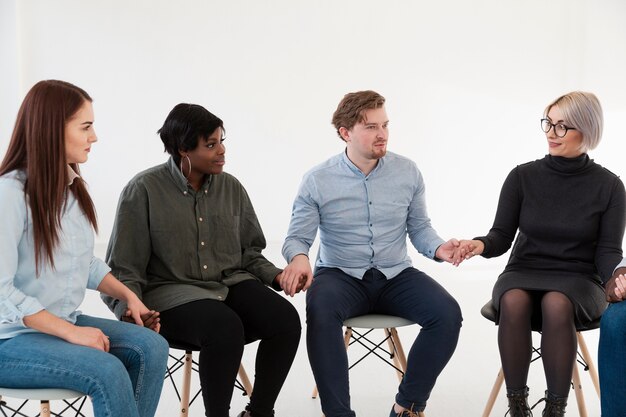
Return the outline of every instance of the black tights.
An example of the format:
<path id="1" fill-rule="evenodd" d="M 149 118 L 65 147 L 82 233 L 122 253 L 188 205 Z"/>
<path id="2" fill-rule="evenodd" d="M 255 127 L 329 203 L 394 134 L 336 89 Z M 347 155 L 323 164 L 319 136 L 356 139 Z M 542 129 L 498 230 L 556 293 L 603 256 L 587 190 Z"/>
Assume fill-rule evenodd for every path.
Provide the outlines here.
<path id="1" fill-rule="evenodd" d="M 206 416 L 213 417 L 228 417 L 234 385 L 244 348 L 244 344 L 260 340 L 256 356 L 254 388 L 248 409 L 254 417 L 272 417 L 274 404 L 281 389 L 295 356 L 300 337 L 301 327 L 298 313 L 289 301 L 257 281 L 250 280 L 231 286 L 225 302 L 205 299 L 192 302 L 161 312 L 161 334 L 168 340 L 179 344 L 195 346 L 200 350 L 199 371 Z"/>
<path id="2" fill-rule="evenodd" d="M 564 294 L 557 292 L 534 292 L 518 289 L 513 289 L 506 292 L 500 299 L 498 340 L 503 370 L 508 389 L 519 389 L 526 386 L 532 351 L 531 320 L 534 310 L 540 309 L 541 321 L 541 352 L 548 391 L 559 396 L 568 395 L 577 349 L 576 330 L 574 320 L 574 308 L 570 300 Z"/>

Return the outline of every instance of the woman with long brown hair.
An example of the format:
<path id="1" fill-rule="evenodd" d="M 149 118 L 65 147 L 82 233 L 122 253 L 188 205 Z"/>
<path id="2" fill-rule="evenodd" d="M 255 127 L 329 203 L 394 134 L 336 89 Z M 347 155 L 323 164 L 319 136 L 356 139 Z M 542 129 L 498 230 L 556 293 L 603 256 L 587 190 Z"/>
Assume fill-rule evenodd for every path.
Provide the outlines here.
<path id="1" fill-rule="evenodd" d="M 113 277 L 108 266 L 93 256 L 94 236 L 97 224 L 94 206 L 80 174 L 78 164 L 86 162 L 93 143 L 97 141 L 93 126 L 94 118 L 91 98 L 85 91 L 67 82 L 50 80 L 37 83 L 27 94 L 21 106 L 7 152 L 0 166 L 0 369 L 0 386 L 14 388 L 64 388 L 82 392 L 91 397 L 96 417 L 149 417 L 154 415 L 160 394 L 169 346 L 158 333 L 159 323 L 135 294 Z M 142 318 L 152 324 L 152 330 L 132 324 L 87 316 L 78 311 L 87 287 L 127 301 L 127 314 L 136 324 L 143 324 Z"/>

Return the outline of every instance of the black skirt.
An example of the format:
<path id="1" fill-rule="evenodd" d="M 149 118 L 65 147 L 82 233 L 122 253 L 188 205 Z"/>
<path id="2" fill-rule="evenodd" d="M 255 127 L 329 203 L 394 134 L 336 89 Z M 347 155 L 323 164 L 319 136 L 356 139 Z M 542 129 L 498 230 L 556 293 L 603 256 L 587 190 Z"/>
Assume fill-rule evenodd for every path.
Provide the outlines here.
<path id="1" fill-rule="evenodd" d="M 583 330 L 587 329 L 588 324 L 600 318 L 608 305 L 602 285 L 593 277 L 588 275 L 557 271 L 548 271 L 516 270 L 503 272 L 498 278 L 492 292 L 492 304 L 497 312 L 496 319 L 496 325 L 499 321 L 499 305 L 501 297 L 506 291 L 513 289 L 520 289 L 540 292 L 556 291 L 562 293 L 568 297 L 573 304 L 575 313 L 575 322 L 577 330 Z M 541 309 L 535 307 L 531 321 L 533 329 L 541 329 Z"/>

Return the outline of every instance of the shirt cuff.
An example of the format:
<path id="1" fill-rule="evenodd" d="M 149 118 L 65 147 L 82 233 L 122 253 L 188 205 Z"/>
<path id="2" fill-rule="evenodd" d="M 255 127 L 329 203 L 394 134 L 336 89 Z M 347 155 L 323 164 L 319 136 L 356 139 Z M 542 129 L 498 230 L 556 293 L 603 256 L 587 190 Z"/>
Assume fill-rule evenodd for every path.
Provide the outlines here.
<path id="1" fill-rule="evenodd" d="M 299 244 L 294 242 L 287 247 L 283 251 L 283 255 L 288 264 L 291 262 L 295 256 L 302 254 L 308 257 L 309 247 L 303 244 Z"/>
<path id="2" fill-rule="evenodd" d="M 35 314 L 45 309 L 45 308 L 35 297 L 28 297 L 19 304 L 19 306 L 7 299 L 0 302 L 0 323 L 5 324 L 10 324 L 19 323 L 26 327 L 23 322 L 23 317 Z"/>
<path id="3" fill-rule="evenodd" d="M 90 266 L 89 277 L 87 286 L 89 289 L 96 290 L 104 278 L 111 270 L 111 269 L 105 262 L 98 258 L 93 257 L 91 261 Z"/>

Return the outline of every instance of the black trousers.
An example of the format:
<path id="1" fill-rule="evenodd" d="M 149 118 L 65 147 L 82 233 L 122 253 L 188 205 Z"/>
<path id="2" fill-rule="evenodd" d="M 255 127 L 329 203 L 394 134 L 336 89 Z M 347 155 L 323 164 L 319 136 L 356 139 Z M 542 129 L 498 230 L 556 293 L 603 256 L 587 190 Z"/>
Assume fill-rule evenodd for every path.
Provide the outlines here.
<path id="1" fill-rule="evenodd" d="M 196 347 L 200 351 L 199 362 L 199 371 L 206 416 L 215 417 L 228 417 L 234 385 L 245 344 L 260 340 L 256 357 L 253 393 L 247 409 L 256 417 L 272 417 L 274 405 L 295 356 L 300 339 L 301 327 L 299 316 L 292 304 L 276 292 L 257 281 L 250 280 L 231 286 L 226 301 L 208 300 L 198 300 L 161 312 L 161 334 L 169 341 Z"/>

